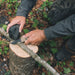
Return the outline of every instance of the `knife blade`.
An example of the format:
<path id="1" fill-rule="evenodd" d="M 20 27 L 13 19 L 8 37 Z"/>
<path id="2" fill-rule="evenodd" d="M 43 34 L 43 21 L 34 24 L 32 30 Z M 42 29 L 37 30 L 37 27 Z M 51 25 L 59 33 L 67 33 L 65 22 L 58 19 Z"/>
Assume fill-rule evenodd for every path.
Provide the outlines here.
<path id="1" fill-rule="evenodd" d="M 20 42 L 23 43 L 27 40 L 28 36 L 27 38 L 21 37 L 20 39 L 12 41 L 11 44 L 16 44 Z"/>

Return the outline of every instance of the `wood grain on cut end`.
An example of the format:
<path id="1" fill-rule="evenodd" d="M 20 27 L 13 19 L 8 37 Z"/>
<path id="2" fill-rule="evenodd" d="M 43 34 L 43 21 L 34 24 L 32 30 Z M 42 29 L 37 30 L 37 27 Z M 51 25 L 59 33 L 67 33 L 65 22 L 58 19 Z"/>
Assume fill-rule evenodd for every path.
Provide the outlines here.
<path id="1" fill-rule="evenodd" d="M 10 50 L 11 50 L 18 56 L 24 58 L 30 57 L 30 55 L 17 45 L 9 44 Z M 27 47 L 35 53 L 39 52 L 38 51 L 38 47 L 33 45 L 27 45 Z"/>

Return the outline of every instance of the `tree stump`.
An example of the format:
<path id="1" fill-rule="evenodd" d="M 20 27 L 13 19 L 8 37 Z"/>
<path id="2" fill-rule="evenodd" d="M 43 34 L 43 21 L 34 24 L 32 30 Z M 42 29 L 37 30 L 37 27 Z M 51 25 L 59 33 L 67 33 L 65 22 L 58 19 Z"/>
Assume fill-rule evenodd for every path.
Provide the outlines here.
<path id="1" fill-rule="evenodd" d="M 27 53 L 23 50 L 17 45 L 9 44 L 10 49 L 9 52 L 10 53 L 9 58 L 9 67 L 11 71 L 12 75 L 32 75 L 32 72 L 35 65 L 35 60 Z M 37 53 L 38 51 L 38 47 L 36 46 L 31 45 L 27 45 L 27 47 L 31 49 L 31 51 L 32 49 L 34 53 Z"/>

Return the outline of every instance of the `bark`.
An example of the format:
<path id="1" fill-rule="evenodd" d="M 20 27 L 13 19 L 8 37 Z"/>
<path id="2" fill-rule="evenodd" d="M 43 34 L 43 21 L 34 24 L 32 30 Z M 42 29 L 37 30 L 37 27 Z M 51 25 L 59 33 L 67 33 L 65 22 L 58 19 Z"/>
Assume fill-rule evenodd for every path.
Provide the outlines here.
<path id="1" fill-rule="evenodd" d="M 9 61 L 9 67 L 11 71 L 12 75 L 32 75 L 33 71 L 32 73 L 35 63 L 35 61 L 32 57 L 24 58 L 18 56 L 11 50 L 9 50 L 9 55 L 10 53 L 9 58 L 10 58 Z M 11 48 L 10 47 L 10 49 L 11 49 Z"/>
<path id="2" fill-rule="evenodd" d="M 34 59 L 43 66 L 54 75 L 60 75 L 54 68 L 50 66 L 47 62 L 42 59 L 36 54 L 32 51 L 25 45 L 22 43 L 18 43 L 18 45 L 30 55 L 34 58 L 32 59 Z M 6 37 L 11 40 L 8 35 L 7 33 L 6 35 L 6 32 L 0 28 L 0 33 L 4 35 Z"/>

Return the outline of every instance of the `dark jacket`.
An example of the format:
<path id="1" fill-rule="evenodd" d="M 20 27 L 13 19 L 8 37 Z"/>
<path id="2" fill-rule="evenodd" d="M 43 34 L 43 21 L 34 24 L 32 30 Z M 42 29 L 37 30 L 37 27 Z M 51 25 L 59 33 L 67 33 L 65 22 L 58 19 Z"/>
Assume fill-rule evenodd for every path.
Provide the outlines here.
<path id="1" fill-rule="evenodd" d="M 33 7 L 36 3 L 37 0 L 21 0 L 21 4 L 18 9 L 17 12 L 16 16 L 17 15 L 18 16 L 22 16 L 27 17 L 28 15 L 28 14 Z"/>
<path id="2" fill-rule="evenodd" d="M 54 25 L 55 26 L 52 26 L 48 28 L 47 28 L 44 30 L 46 38 L 48 39 L 52 39 L 58 37 L 60 37 L 66 35 L 75 35 L 75 14 L 74 16 L 75 12 L 75 0 L 56 0 L 51 7 L 50 11 L 49 12 L 50 23 Z M 18 16 L 22 16 L 27 17 L 28 14 L 33 7 L 36 3 L 37 0 L 22 0 L 21 5 L 19 7 L 16 15 Z"/>

